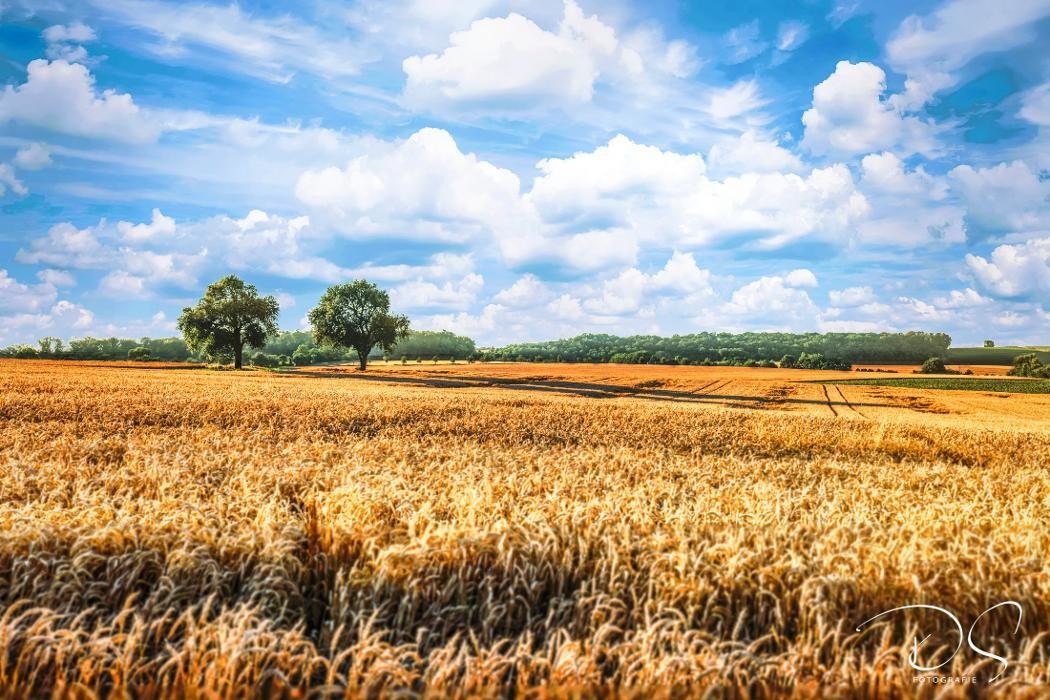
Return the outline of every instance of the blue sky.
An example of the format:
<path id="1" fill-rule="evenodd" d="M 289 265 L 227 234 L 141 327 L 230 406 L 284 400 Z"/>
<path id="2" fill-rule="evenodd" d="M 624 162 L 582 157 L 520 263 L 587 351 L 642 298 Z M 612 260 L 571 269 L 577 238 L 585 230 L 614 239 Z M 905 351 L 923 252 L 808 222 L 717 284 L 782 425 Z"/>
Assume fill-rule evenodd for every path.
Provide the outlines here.
<path id="1" fill-rule="evenodd" d="M 668 334 L 708 330 L 944 330 L 959 343 L 1050 343 L 1050 0 L 724 2 L 456 1 L 394 0 L 218 3 L 151 0 L 2 1 L 0 14 L 0 346 L 49 335 L 171 335 L 179 312 L 213 279 L 233 271 L 280 299 L 282 328 L 297 328 L 326 285 L 364 276 L 382 285 L 417 328 L 454 329 L 487 345 L 595 332 Z"/>

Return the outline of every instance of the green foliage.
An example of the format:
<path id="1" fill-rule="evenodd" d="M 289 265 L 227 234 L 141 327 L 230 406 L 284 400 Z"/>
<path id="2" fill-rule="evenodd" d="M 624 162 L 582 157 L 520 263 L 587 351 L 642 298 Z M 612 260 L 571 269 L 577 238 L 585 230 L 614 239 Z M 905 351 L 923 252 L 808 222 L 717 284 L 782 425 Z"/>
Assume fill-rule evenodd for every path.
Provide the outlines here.
<path id="1" fill-rule="evenodd" d="M 1013 366 L 1008 374 L 1012 376 L 1042 378 L 1050 378 L 1050 366 L 1044 365 L 1035 353 L 1030 353 L 1016 357 Z"/>
<path id="2" fill-rule="evenodd" d="M 914 377 L 910 378 L 888 378 L 854 379 L 831 382 L 838 384 L 933 389 L 1012 393 L 1050 394 L 1050 381 L 1039 379 L 1013 379 L 986 377 Z"/>
<path id="3" fill-rule="evenodd" d="M 948 364 L 978 364 L 1011 366 L 1017 356 L 1034 353 L 1043 364 L 1050 364 L 1050 347 L 1033 347 L 999 346 L 990 348 L 984 347 L 965 347 L 949 349 L 946 355 L 942 355 Z"/>
<path id="4" fill-rule="evenodd" d="M 938 357 L 931 357 L 924 361 L 921 367 L 920 372 L 924 374 L 944 374 L 949 372 L 942 358 Z"/>
<path id="5" fill-rule="evenodd" d="M 986 348 L 994 348 L 995 344 L 993 340 L 987 339 L 983 341 L 983 347 Z"/>
<path id="6" fill-rule="evenodd" d="M 779 367 L 784 368 L 794 368 L 797 362 L 797 358 L 790 354 L 786 354 L 781 357 L 779 364 Z"/>
<path id="7" fill-rule="evenodd" d="M 276 299 L 272 296 L 260 297 L 255 286 L 247 284 L 236 276 L 228 275 L 209 285 L 204 295 L 195 307 L 185 307 L 178 320 L 178 326 L 190 348 L 214 359 L 225 351 L 233 354 L 235 368 L 241 369 L 244 345 L 259 349 L 265 345 L 267 337 L 276 334 L 278 330 L 276 324 L 279 309 Z"/>
<path id="8" fill-rule="evenodd" d="M 865 362 L 918 363 L 931 356 L 943 356 L 951 342 L 951 337 L 943 333 L 910 332 L 906 333 L 741 333 L 701 333 L 668 337 L 650 336 L 621 337 L 603 334 L 585 334 L 567 339 L 534 343 L 515 344 L 488 351 L 485 359 L 529 361 L 554 361 L 560 356 L 563 361 L 586 362 L 730 364 L 734 361 L 775 361 L 787 354 L 798 357 L 801 353 L 818 354 L 843 366 L 847 363 Z"/>
<path id="9" fill-rule="evenodd" d="M 390 305 L 389 294 L 366 280 L 357 280 L 350 283 L 329 287 L 321 298 L 317 306 L 309 312 L 308 317 L 312 327 L 315 341 L 321 345 L 354 349 L 358 356 L 360 369 L 366 370 L 368 355 L 376 345 L 388 352 L 409 335 L 409 322 L 406 316 L 389 314 Z"/>
<path id="10" fill-rule="evenodd" d="M 40 356 L 39 351 L 31 345 L 25 344 L 18 344 L 4 348 L 0 355 L 4 357 L 20 359 L 33 359 Z"/>
<path id="11" fill-rule="evenodd" d="M 440 356 L 446 356 L 452 359 L 467 359 L 477 354 L 477 349 L 473 340 L 469 337 L 456 335 L 449 331 L 413 331 L 395 345 L 389 354 L 394 359 Z"/>
<path id="12" fill-rule="evenodd" d="M 151 353 L 148 347 L 138 346 L 129 350 L 127 354 L 127 359 L 134 361 L 148 361 L 152 359 Z"/>

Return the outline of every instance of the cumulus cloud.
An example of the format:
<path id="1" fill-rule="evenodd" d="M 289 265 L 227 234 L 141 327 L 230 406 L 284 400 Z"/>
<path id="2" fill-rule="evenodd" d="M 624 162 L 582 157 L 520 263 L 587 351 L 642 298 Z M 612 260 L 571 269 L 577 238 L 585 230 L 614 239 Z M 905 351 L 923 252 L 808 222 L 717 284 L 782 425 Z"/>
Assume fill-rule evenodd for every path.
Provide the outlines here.
<path id="1" fill-rule="evenodd" d="M 985 168 L 975 168 L 969 165 L 958 166 L 947 173 L 953 188 L 960 192 L 967 205 L 968 219 L 987 231 L 1006 232 L 1044 231 L 1050 229 L 1050 180 L 1044 180 L 1023 161 L 1016 161 Z"/>
<path id="2" fill-rule="evenodd" d="M 784 275 L 765 276 L 744 285 L 733 292 L 728 302 L 721 307 L 719 312 L 723 318 L 730 317 L 736 323 L 769 328 L 811 328 L 815 326 L 819 309 L 804 288 L 816 286 L 817 282 L 812 272 L 805 269 L 799 269 Z"/>
<path id="3" fill-rule="evenodd" d="M 1041 296 L 1044 300 L 1046 295 L 1050 290 L 1050 238 L 1037 238 L 1018 244 L 1007 244 L 996 247 L 988 258 L 972 254 L 966 254 L 966 262 L 978 284 L 989 293 L 1001 297 L 1018 297 Z"/>
<path id="4" fill-rule="evenodd" d="M 711 147 L 707 160 L 710 172 L 715 175 L 737 175 L 745 173 L 798 172 L 804 168 L 797 155 L 780 145 L 778 140 L 765 137 L 754 130 L 749 129 L 738 136 L 723 137 Z"/>
<path id="5" fill-rule="evenodd" d="M 391 291 L 392 304 L 397 308 L 418 309 L 432 308 L 447 309 L 466 309 L 474 303 L 484 284 L 483 275 L 471 273 L 461 279 L 440 284 L 419 279 L 397 285 Z"/>
<path id="6" fill-rule="evenodd" d="M 563 17 L 557 32 L 548 31 L 516 12 L 501 18 L 486 18 L 473 21 L 467 30 L 455 32 L 449 37 L 449 46 L 440 53 L 411 56 L 404 60 L 402 66 L 406 76 L 405 99 L 415 106 L 439 106 L 443 104 L 478 104 L 505 109 L 530 111 L 540 106 L 583 104 L 591 101 L 597 81 L 622 79 L 642 74 L 646 67 L 639 52 L 623 43 L 614 29 L 595 16 L 586 16 L 574 0 L 565 0 Z M 679 47 L 664 55 L 671 71 L 681 72 L 685 61 L 685 49 Z"/>
<path id="7" fill-rule="evenodd" d="M 353 158 L 345 168 L 332 167 L 304 172 L 295 186 L 296 198 L 309 208 L 317 222 L 351 237 L 383 236 L 436 241 L 465 241 L 495 226 L 507 226 L 521 210 L 518 177 L 511 172 L 461 152 L 451 135 L 443 129 L 424 128 L 403 141 L 380 145 L 374 152 Z"/>
<path id="8" fill-rule="evenodd" d="M 876 299 L 873 289 L 869 286 L 856 286 L 847 288 L 840 290 L 830 290 L 828 294 L 830 303 L 835 307 L 857 307 L 866 304 L 874 303 Z"/>
<path id="9" fill-rule="evenodd" d="M 0 269 L 0 310 L 26 312 L 35 312 L 53 305 L 57 299 L 57 290 L 55 285 L 47 281 L 43 281 L 39 284 L 29 285 L 17 282 L 5 269 Z"/>
<path id="10" fill-rule="evenodd" d="M 930 176 L 921 165 L 910 171 L 898 156 L 890 152 L 865 155 L 861 162 L 861 188 L 871 204 L 872 215 L 857 225 L 857 240 L 863 243 L 904 247 L 919 247 L 936 243 L 946 245 L 962 243 L 966 240 L 967 231 L 964 220 L 965 209 L 947 200 L 949 187 L 944 178 Z"/>
<path id="11" fill-rule="evenodd" d="M 493 297 L 494 301 L 506 307 L 517 308 L 532 306 L 546 301 L 550 296 L 550 292 L 546 284 L 530 273 L 519 278 L 510 286 L 500 291 Z"/>
<path id="12" fill-rule="evenodd" d="M 26 170 L 39 170 L 52 164 L 52 160 L 48 149 L 45 145 L 38 143 L 31 143 L 19 149 L 16 153 L 13 162 L 16 167 Z"/>
<path id="13" fill-rule="evenodd" d="M 173 218 L 163 215 L 159 209 L 155 208 L 152 211 L 152 217 L 149 223 L 134 224 L 124 221 L 118 222 L 117 229 L 123 239 L 133 242 L 145 242 L 157 237 L 174 235 L 176 228 L 176 224 Z"/>
<path id="14" fill-rule="evenodd" d="M 128 94 L 119 93 L 114 90 L 96 91 L 94 78 L 85 66 L 63 60 L 50 61 L 38 59 L 29 63 L 27 81 L 21 85 L 6 87 L 0 95 L 0 123 L 15 121 L 36 125 L 71 135 L 110 139 L 135 143 L 153 141 L 161 132 L 163 127 L 143 111 Z"/>
<path id="15" fill-rule="evenodd" d="M 881 68 L 871 63 L 840 61 L 831 76 L 814 87 L 812 105 L 803 115 L 802 120 L 805 128 L 802 145 L 813 153 L 820 155 L 854 155 L 888 149 L 904 154 L 919 153 L 929 155 L 935 152 L 934 127 L 916 117 L 902 115 L 882 97 L 886 90 L 886 75 Z"/>

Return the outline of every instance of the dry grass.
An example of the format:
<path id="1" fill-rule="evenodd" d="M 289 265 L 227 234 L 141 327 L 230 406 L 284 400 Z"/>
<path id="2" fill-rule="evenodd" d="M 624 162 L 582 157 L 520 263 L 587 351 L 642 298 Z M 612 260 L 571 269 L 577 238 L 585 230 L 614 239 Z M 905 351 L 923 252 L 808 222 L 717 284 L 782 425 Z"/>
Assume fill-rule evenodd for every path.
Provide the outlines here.
<path id="1" fill-rule="evenodd" d="M 843 387 L 841 398 L 824 396 L 831 386 L 798 381 L 842 376 L 772 370 L 534 366 L 378 367 L 369 380 L 331 370 L 283 375 L 0 361 L 0 695 L 69 697 L 442 696 L 933 696 L 943 688 L 916 684 L 906 662 L 911 634 L 901 617 L 858 634 L 853 627 L 877 612 L 907 603 L 931 603 L 954 610 L 966 624 L 1001 599 L 1019 600 L 1026 613 L 1018 635 L 1008 614 L 986 616 L 974 638 L 1011 659 L 1003 680 L 987 685 L 999 665 L 963 649 L 942 672 L 983 678 L 963 693 L 1044 696 L 1050 656 L 1050 414 L 1044 397 L 944 397 L 954 392 L 912 392 L 876 387 Z"/>

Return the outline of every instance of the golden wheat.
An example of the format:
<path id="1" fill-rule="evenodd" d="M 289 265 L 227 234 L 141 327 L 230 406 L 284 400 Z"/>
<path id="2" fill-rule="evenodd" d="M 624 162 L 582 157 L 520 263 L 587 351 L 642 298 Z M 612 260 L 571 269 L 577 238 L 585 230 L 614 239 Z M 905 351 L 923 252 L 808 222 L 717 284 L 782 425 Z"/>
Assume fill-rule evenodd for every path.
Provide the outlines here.
<path id="1" fill-rule="evenodd" d="M 1043 396 L 1002 398 L 849 386 L 827 396 L 822 373 L 794 375 L 773 370 L 535 366 L 378 367 L 366 377 L 325 368 L 293 375 L 11 360 L 0 366 L 0 693 L 8 697 L 501 696 L 569 697 L 824 696 L 1045 695 L 1050 675 L 1050 411 Z M 966 621 L 1008 598 L 1023 604 L 1024 620 L 1016 636 L 1010 615 L 987 616 L 979 627 L 983 644 L 1010 657 L 1005 677 L 988 685 L 1000 664 L 964 650 L 938 673 L 982 678 L 979 686 L 946 688 L 916 683 L 907 659 L 914 630 L 901 616 L 856 632 L 856 625 L 880 611 L 913 602 L 944 606 Z"/>

